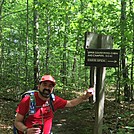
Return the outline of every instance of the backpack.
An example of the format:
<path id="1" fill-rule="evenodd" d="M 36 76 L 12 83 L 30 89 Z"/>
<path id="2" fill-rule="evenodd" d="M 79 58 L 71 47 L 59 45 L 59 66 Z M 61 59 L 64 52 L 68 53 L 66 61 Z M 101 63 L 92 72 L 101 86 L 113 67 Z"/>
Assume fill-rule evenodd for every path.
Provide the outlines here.
<path id="1" fill-rule="evenodd" d="M 28 91 L 23 93 L 21 99 L 21 101 L 24 97 L 29 96 L 30 96 L 30 104 L 28 113 L 25 115 L 25 119 L 26 118 L 30 115 L 35 113 L 36 109 L 36 100 L 34 94 L 36 92 L 38 92 L 38 90 L 30 90 Z M 55 100 L 55 96 L 52 92 L 50 95 L 50 99 L 49 103 L 52 110 L 54 113 L 53 101 Z M 14 124 L 13 127 L 13 134 L 18 134 L 18 131 L 16 127 L 15 126 Z"/>

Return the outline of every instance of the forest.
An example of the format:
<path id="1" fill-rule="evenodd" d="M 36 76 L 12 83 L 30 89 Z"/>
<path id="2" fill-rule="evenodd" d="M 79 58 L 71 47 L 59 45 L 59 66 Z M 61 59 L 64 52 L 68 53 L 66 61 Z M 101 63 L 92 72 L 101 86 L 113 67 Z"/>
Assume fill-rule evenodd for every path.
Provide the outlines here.
<path id="1" fill-rule="evenodd" d="M 26 91 L 36 89 L 40 79 L 45 74 L 51 74 L 56 80 L 55 94 L 67 99 L 75 98 L 90 87 L 90 79 L 91 67 L 89 66 L 85 66 L 85 33 L 90 32 L 103 35 L 110 35 L 113 39 L 113 49 L 118 49 L 120 52 L 119 67 L 107 67 L 104 87 L 105 93 L 105 101 L 103 125 L 103 134 L 134 134 L 134 62 L 134 0 L 55 0 L 1 0 L 0 3 L 0 75 L 0 129 L 1 134 L 13 133 L 12 129 L 16 107 L 20 100 L 22 94 Z M 53 133 L 56 134 L 93 134 L 94 121 L 95 103 L 89 103 L 88 101 L 74 108 L 56 112 L 55 115 L 55 119 L 53 125 Z"/>

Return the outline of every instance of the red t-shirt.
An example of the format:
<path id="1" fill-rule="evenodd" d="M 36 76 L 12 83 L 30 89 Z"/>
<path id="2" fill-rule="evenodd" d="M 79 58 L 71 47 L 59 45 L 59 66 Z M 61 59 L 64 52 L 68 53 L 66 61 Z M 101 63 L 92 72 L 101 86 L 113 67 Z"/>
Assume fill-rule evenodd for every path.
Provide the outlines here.
<path id="1" fill-rule="evenodd" d="M 44 125 L 44 129 L 43 134 L 49 134 L 52 126 L 52 120 L 54 116 L 54 114 L 51 108 L 50 107 L 49 103 L 45 101 L 40 98 L 39 99 L 38 92 L 35 92 L 34 95 L 35 95 L 36 103 L 36 113 L 32 115 L 27 115 L 29 116 L 25 119 L 24 124 L 29 128 L 30 128 L 34 125 L 32 124 L 40 124 L 40 127 L 43 123 Z M 31 97 L 27 96 L 23 98 L 18 106 L 16 110 L 16 112 L 24 116 L 28 113 L 29 109 L 30 98 Z M 54 108 L 55 112 L 56 110 L 64 108 L 67 102 L 67 100 L 65 100 L 57 96 L 55 96 L 55 101 L 53 103 Z"/>

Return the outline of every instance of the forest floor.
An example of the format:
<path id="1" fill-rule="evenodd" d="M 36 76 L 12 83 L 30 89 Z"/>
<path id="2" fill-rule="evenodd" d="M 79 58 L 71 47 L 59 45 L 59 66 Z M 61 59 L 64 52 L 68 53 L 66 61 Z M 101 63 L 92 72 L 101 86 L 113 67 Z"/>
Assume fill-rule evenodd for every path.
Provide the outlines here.
<path id="1" fill-rule="evenodd" d="M 93 103 L 85 102 L 73 108 L 63 109 L 65 110 L 60 110 L 55 113 L 55 117 L 53 122 L 53 126 L 52 130 L 53 134 L 93 134 L 94 123 L 95 119 L 95 106 Z M 123 102 L 119 104 L 114 101 L 107 98 L 105 100 L 104 116 L 103 121 L 103 134 L 134 134 L 134 103 L 127 103 Z M 13 124 L 15 111 L 15 107 L 16 107 L 18 102 L 15 102 L 10 100 L 0 99 L 0 134 L 13 134 Z"/>

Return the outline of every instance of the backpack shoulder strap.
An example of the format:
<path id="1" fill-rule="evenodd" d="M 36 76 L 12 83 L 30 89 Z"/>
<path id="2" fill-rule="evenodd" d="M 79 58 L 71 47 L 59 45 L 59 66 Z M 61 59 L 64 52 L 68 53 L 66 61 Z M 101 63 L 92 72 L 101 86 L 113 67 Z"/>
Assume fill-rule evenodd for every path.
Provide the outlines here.
<path id="1" fill-rule="evenodd" d="M 31 90 L 24 92 L 22 95 L 22 99 L 26 96 L 31 96 L 32 93 L 38 92 L 38 90 Z"/>
<path id="2" fill-rule="evenodd" d="M 53 103 L 55 100 L 55 96 L 52 92 L 50 95 L 50 101 L 49 99 L 50 106 L 53 112 L 55 112 L 54 105 L 53 107 Z"/>
<path id="3" fill-rule="evenodd" d="M 34 93 L 39 91 L 35 90 L 30 90 L 28 91 L 24 93 L 23 92 L 22 98 L 26 97 L 24 96 L 29 96 L 30 97 L 29 106 L 29 110 L 27 114 L 26 115 L 27 118 L 28 116 L 34 114 L 36 110 L 36 101 Z"/>

